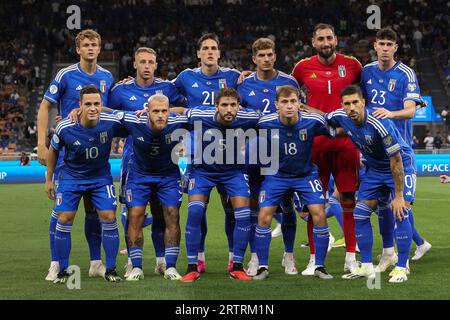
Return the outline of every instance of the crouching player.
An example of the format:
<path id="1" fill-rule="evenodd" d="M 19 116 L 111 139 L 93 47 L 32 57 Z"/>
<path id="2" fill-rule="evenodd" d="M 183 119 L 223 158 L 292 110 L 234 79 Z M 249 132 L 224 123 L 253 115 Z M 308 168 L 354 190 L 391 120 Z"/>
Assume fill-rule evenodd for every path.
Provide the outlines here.
<path id="1" fill-rule="evenodd" d="M 325 200 L 321 183 L 317 172 L 317 168 L 312 162 L 312 145 L 315 136 L 326 135 L 330 138 L 334 138 L 334 129 L 330 131 L 323 116 L 299 111 L 299 91 L 289 86 L 283 86 L 277 89 L 276 105 L 278 113 L 262 117 L 258 125 L 262 137 L 262 128 L 268 130 L 267 139 L 268 144 L 278 143 L 279 170 L 266 176 L 261 187 L 259 203 L 260 208 L 255 236 L 255 245 L 259 261 L 259 268 L 254 280 L 262 280 L 268 277 L 268 266 L 269 250 L 271 239 L 271 227 L 272 218 L 278 205 L 286 195 L 297 192 L 301 199 L 302 204 L 307 205 L 313 220 L 314 241 L 316 246 L 315 275 L 323 279 L 332 279 L 331 275 L 327 272 L 324 265 L 329 241 L 329 228 L 327 224 L 325 210 Z"/>
<path id="2" fill-rule="evenodd" d="M 164 236 L 166 269 L 164 273 L 164 278 L 172 280 L 181 280 L 180 276 L 176 269 L 176 264 L 179 252 L 180 235 L 179 216 L 179 207 L 181 203 L 182 193 L 180 183 L 180 174 L 178 166 L 171 159 L 172 151 L 176 145 L 177 141 L 172 141 L 171 134 L 176 130 L 187 126 L 187 117 L 182 115 L 175 116 L 169 115 L 169 100 L 164 94 L 155 94 L 149 98 L 147 108 L 147 116 L 138 117 L 133 113 L 114 112 L 120 120 L 132 139 L 133 151 L 128 165 L 125 189 L 126 200 L 129 211 L 128 241 L 129 247 L 129 256 L 131 260 L 133 269 L 126 278 L 127 281 L 137 281 L 145 277 L 142 268 L 143 246 L 144 239 L 142 230 L 145 218 L 145 211 L 147 204 L 153 197 L 157 197 L 162 206 L 166 226 Z"/>
<path id="3" fill-rule="evenodd" d="M 352 279 L 360 277 L 376 277 L 372 261 L 373 233 L 370 219 L 371 213 L 377 209 L 379 199 L 387 199 L 392 198 L 391 208 L 396 220 L 394 232 L 398 250 L 398 261 L 389 282 L 394 283 L 407 281 L 406 267 L 412 240 L 412 230 L 408 217 L 411 211 L 410 206 L 414 199 L 415 172 L 412 149 L 401 137 L 391 120 L 385 119 L 377 119 L 372 114 L 373 110 L 365 107 L 365 101 L 361 90 L 357 85 L 345 87 L 341 94 L 342 105 L 343 109 L 339 109 L 326 115 L 327 122 L 334 127 L 342 127 L 367 161 L 367 169 L 365 174 L 361 177 L 358 198 L 354 213 L 357 244 L 360 250 L 362 266 L 355 272 L 343 276 L 343 278 Z"/>
<path id="4" fill-rule="evenodd" d="M 56 128 L 52 139 L 47 158 L 46 191 L 50 199 L 56 199 L 56 205 L 55 210 L 58 214 L 55 238 L 56 253 L 59 260 L 60 270 L 54 283 L 63 283 L 67 282 L 69 275 L 67 271 L 71 247 L 71 230 L 81 197 L 86 196 L 90 197 L 99 215 L 102 227 L 102 241 L 106 257 L 106 270 L 104 278 L 110 282 L 117 282 L 121 281 L 115 270 L 120 240 L 117 222 L 115 217 L 116 203 L 116 197 L 108 159 L 110 154 L 112 139 L 116 136 L 123 136 L 122 124 L 113 116 L 101 113 L 102 104 L 101 93 L 93 84 L 82 88 L 80 92 L 80 104 L 81 112 L 79 123 L 74 123 L 69 120 L 61 121 Z M 52 179 L 59 153 L 63 147 L 65 151 L 64 164 L 60 172 L 56 189 L 53 183 Z"/>

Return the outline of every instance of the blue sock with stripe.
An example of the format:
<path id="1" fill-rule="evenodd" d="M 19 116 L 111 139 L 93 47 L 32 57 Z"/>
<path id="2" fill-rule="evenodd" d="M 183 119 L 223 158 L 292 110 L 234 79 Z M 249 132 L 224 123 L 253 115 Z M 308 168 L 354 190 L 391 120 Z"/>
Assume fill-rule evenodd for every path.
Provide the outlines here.
<path id="1" fill-rule="evenodd" d="M 142 269 L 143 252 L 143 248 L 141 247 L 129 247 L 129 257 L 131 260 L 133 268 L 138 268 Z"/>
<path id="2" fill-rule="evenodd" d="M 424 240 L 420 235 L 415 227 L 415 223 L 413 213 L 412 215 L 412 211 L 410 211 L 409 214 L 409 219 L 412 231 L 412 238 L 418 247 L 419 246 L 424 244 Z"/>
<path id="3" fill-rule="evenodd" d="M 338 222 L 340 226 L 342 231 L 343 231 L 343 211 L 340 203 L 338 199 L 333 196 L 332 195 L 329 199 L 329 206 L 330 207 L 326 208 L 326 212 L 327 218 L 334 216 Z"/>
<path id="4" fill-rule="evenodd" d="M 250 251 L 252 253 L 256 253 L 255 238 L 256 227 L 258 223 L 258 217 L 259 211 L 257 210 L 251 210 L 250 214 L 251 226 L 250 237 L 249 241 Z"/>
<path id="5" fill-rule="evenodd" d="M 120 243 L 118 226 L 116 218 L 112 222 L 101 222 L 102 226 L 102 241 L 106 259 L 106 269 L 114 269 L 116 266 L 116 261 Z"/>
<path id="6" fill-rule="evenodd" d="M 205 206 L 201 222 L 201 235 L 199 248 L 199 252 L 204 252 L 205 250 L 205 245 L 206 237 L 208 229 L 207 225 L 206 208 Z"/>
<path id="7" fill-rule="evenodd" d="M 255 245 L 260 267 L 268 267 L 269 252 L 272 235 L 271 236 L 272 229 L 270 226 L 266 227 L 257 225 L 255 229 Z"/>
<path id="8" fill-rule="evenodd" d="M 179 246 L 167 246 L 165 249 L 165 254 L 166 266 L 167 268 L 176 267 L 176 264 L 179 253 Z"/>
<path id="9" fill-rule="evenodd" d="M 409 213 L 410 215 L 412 209 L 408 208 L 405 214 L 405 218 L 402 222 L 396 219 L 395 224 L 395 230 L 394 232 L 397 245 L 398 255 L 398 262 L 396 266 L 406 268 L 407 261 L 409 257 L 410 250 L 412 242 L 412 231 L 410 222 L 409 217 Z"/>
<path id="10" fill-rule="evenodd" d="M 354 210 L 355 228 L 355 236 L 357 243 L 360 250 L 361 262 L 364 263 L 372 263 L 373 233 L 370 217 L 373 210 L 369 206 L 363 202 L 358 201 L 356 205 Z"/>
<path id="11" fill-rule="evenodd" d="M 165 256 L 165 246 L 164 239 L 165 227 L 165 223 L 164 218 L 153 218 L 153 220 L 151 228 L 151 236 L 155 251 L 155 256 L 159 258 Z"/>
<path id="12" fill-rule="evenodd" d="M 56 227 L 58 219 L 58 215 L 57 215 L 56 211 L 52 210 L 49 226 L 49 239 L 50 245 L 51 261 L 58 261 L 58 257 L 56 253 L 55 244 L 55 237 Z"/>
<path id="13" fill-rule="evenodd" d="M 69 267 L 69 259 L 71 248 L 71 234 L 72 224 L 68 224 L 64 223 L 58 221 L 56 225 L 55 238 L 55 248 L 56 254 L 59 260 L 60 271 L 65 270 Z"/>
<path id="14" fill-rule="evenodd" d="M 394 230 L 395 222 L 394 215 L 389 207 L 388 203 L 384 202 L 385 201 L 380 201 L 378 207 L 378 214 L 380 234 L 381 234 L 383 243 L 383 248 L 394 248 Z"/>
<path id="15" fill-rule="evenodd" d="M 287 253 L 293 253 L 296 233 L 297 224 L 296 213 L 294 207 L 290 206 L 283 209 L 282 220 L 281 226 L 284 244 L 284 251 Z"/>
<path id="16" fill-rule="evenodd" d="M 315 249 L 315 263 L 316 267 L 320 267 L 325 265 L 325 260 L 327 252 L 329 241 L 329 228 L 326 224 L 326 226 L 313 226 L 313 234 Z"/>
<path id="17" fill-rule="evenodd" d="M 233 244 L 234 242 L 233 255 L 233 262 L 239 263 L 243 263 L 245 252 L 249 242 L 250 236 L 251 227 L 250 214 L 250 210 L 249 206 L 245 206 L 234 209 L 234 213 L 236 222 L 235 226 Z"/>
<path id="18" fill-rule="evenodd" d="M 102 237 L 102 226 L 97 213 L 94 209 L 94 211 L 85 211 L 85 236 L 88 243 L 90 255 L 90 261 L 98 260 L 102 259 L 101 255 Z"/>
<path id="19" fill-rule="evenodd" d="M 233 240 L 235 224 L 234 210 L 230 202 L 226 202 L 228 203 L 224 206 L 225 214 L 225 232 L 227 237 L 228 245 L 229 252 L 233 252 Z"/>
<path id="20" fill-rule="evenodd" d="M 191 201 L 188 206 L 188 215 L 186 224 L 185 229 L 185 238 L 188 260 L 188 264 L 197 264 L 199 250 L 201 238 L 201 223 L 204 212 L 206 207 L 204 203 L 200 201 Z"/>

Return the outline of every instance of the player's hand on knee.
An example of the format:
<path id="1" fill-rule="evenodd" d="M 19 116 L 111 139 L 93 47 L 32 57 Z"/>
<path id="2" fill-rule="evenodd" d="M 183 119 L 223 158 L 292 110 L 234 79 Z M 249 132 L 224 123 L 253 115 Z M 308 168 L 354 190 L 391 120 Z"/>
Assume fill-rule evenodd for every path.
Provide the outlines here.
<path id="1" fill-rule="evenodd" d="M 407 209 L 406 204 L 403 197 L 397 197 L 397 196 L 392 200 L 391 205 L 391 209 L 395 216 L 399 221 L 403 221 L 404 220 L 404 216 Z"/>

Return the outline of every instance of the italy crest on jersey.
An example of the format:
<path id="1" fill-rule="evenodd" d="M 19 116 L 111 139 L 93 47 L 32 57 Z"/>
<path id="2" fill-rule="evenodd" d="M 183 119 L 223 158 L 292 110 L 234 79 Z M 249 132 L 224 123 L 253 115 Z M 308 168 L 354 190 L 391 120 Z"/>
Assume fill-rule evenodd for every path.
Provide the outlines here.
<path id="1" fill-rule="evenodd" d="M 165 134 L 165 142 L 166 144 L 170 144 L 172 143 L 171 134 L 167 134 L 166 136 Z"/>
<path id="2" fill-rule="evenodd" d="M 338 69 L 339 76 L 343 78 L 344 77 L 346 77 L 346 69 L 345 65 L 340 65 L 339 64 Z"/>
<path id="3" fill-rule="evenodd" d="M 107 132 L 101 132 L 100 135 L 100 142 L 103 144 L 107 142 L 108 138 Z"/>
<path id="4" fill-rule="evenodd" d="M 222 89 L 227 87 L 226 79 L 222 78 L 224 79 L 219 79 L 219 89 Z"/>
<path id="5" fill-rule="evenodd" d="M 388 86 L 388 90 L 392 92 L 395 88 L 395 86 L 396 80 L 394 79 L 390 79 Z"/>
<path id="6" fill-rule="evenodd" d="M 107 90 L 106 81 L 104 80 L 100 80 L 100 88 L 99 88 L 102 93 L 105 93 Z"/>
<path id="7" fill-rule="evenodd" d="M 299 132 L 299 137 L 301 141 L 307 141 L 308 138 L 307 133 L 307 129 L 301 129 Z"/>

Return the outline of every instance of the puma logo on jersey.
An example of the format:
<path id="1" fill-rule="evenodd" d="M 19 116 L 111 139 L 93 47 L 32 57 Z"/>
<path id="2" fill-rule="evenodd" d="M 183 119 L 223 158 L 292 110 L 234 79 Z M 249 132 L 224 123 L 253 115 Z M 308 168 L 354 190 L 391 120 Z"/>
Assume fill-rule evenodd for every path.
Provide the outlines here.
<path id="1" fill-rule="evenodd" d="M 250 96 L 255 96 L 255 92 L 253 91 L 251 91 L 249 95 Z"/>
<path id="2" fill-rule="evenodd" d="M 129 100 L 132 101 L 136 101 L 137 99 L 133 94 L 132 98 L 131 96 Z"/>
<path id="3" fill-rule="evenodd" d="M 197 82 L 196 82 L 191 86 L 194 88 L 198 88 L 199 86 Z"/>

